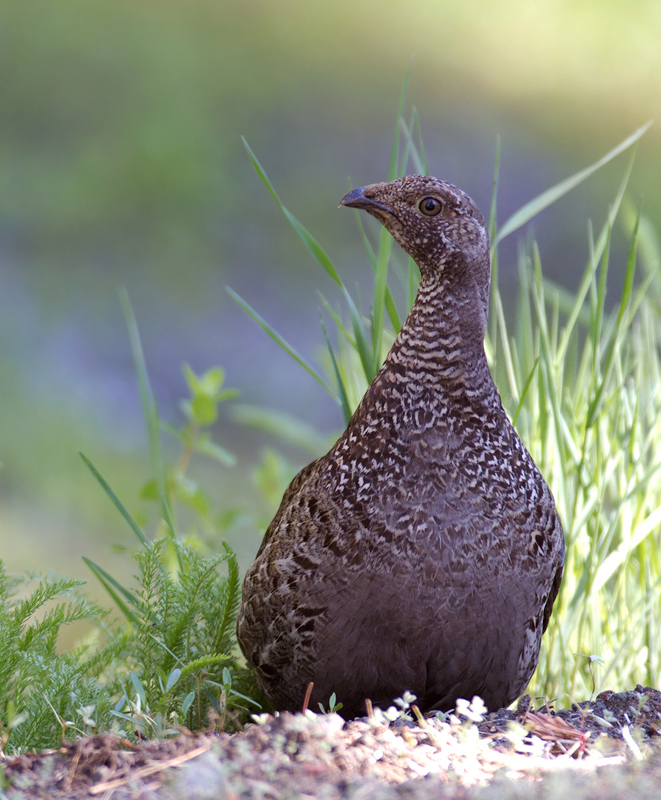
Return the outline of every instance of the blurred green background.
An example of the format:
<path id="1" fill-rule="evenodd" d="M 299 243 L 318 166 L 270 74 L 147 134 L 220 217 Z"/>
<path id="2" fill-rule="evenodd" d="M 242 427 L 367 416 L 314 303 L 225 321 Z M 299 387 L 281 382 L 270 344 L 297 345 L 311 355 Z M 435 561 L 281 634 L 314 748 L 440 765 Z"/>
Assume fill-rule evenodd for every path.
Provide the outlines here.
<path id="1" fill-rule="evenodd" d="M 603 155 L 661 108 L 661 4 L 656 0 L 585 0 L 415 1 L 215 0 L 3 0 L 0 13 L 0 553 L 11 569 L 47 569 L 90 578 L 79 556 L 86 554 L 120 576 L 131 569 L 128 560 L 110 546 L 133 544 L 130 533 L 77 456 L 79 449 L 89 456 L 131 510 L 141 514 L 140 488 L 150 475 L 136 381 L 117 289 L 127 287 L 138 320 L 154 390 L 164 419 L 179 424 L 178 400 L 187 393 L 180 366 L 186 361 L 198 372 L 220 363 L 227 371 L 226 385 L 240 389 L 240 402 L 284 410 L 328 436 L 341 429 L 341 414 L 330 398 L 233 303 L 223 287 L 230 285 L 268 319 L 307 359 L 316 360 L 322 348 L 317 287 L 334 300 L 332 281 L 315 264 L 260 183 L 239 138 L 243 134 L 278 188 L 283 201 L 330 253 L 348 284 L 369 285 L 369 268 L 352 215 L 336 207 L 348 186 L 380 181 L 386 174 L 398 99 L 410 61 L 414 57 L 407 109 L 417 106 L 431 172 L 464 188 L 485 211 L 488 207 L 497 134 L 502 138 L 499 216 L 501 222 L 532 196 Z M 601 224 L 625 166 L 621 158 L 534 222 L 546 274 L 572 288 L 587 258 L 587 218 Z M 229 534 L 245 566 L 262 538 L 257 520 L 269 510 L 253 487 L 262 448 L 277 442 L 233 422 L 227 414 L 214 428 L 214 439 L 238 455 L 235 468 L 198 463 L 192 471 L 206 483 L 216 508 L 242 507 L 248 514 Z M 630 188 L 658 229 L 661 218 L 661 129 L 657 123 L 641 141 Z M 507 298 L 516 291 L 516 236 L 500 249 L 501 288 Z M 291 469 L 311 459 L 310 452 L 288 448 Z"/>

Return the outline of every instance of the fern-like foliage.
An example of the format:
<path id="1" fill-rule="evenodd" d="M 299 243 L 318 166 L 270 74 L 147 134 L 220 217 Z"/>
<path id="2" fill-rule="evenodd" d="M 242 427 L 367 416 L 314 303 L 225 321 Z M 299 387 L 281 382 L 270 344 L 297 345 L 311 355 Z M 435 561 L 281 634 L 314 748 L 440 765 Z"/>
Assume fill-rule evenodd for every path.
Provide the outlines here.
<path id="1" fill-rule="evenodd" d="M 135 577 L 139 587 L 130 600 L 133 617 L 134 639 L 131 645 L 130 666 L 144 693 L 142 702 L 147 704 L 150 716 L 158 715 L 160 720 L 171 720 L 197 728 L 205 721 L 211 707 L 220 712 L 243 707 L 247 699 L 237 692 L 239 675 L 237 671 L 235 629 L 240 593 L 239 566 L 235 555 L 226 544 L 221 556 L 205 557 L 179 540 L 146 542 L 135 555 L 140 571 Z M 165 549 L 172 546 L 176 548 L 180 570 L 174 574 L 164 567 Z M 226 578 L 219 571 L 224 564 L 227 570 Z M 125 701 L 130 700 L 133 691 L 127 691 Z"/>
<path id="2" fill-rule="evenodd" d="M 126 640 L 120 635 L 114 636 L 111 644 L 98 649 L 89 644 L 62 654 L 57 651 L 58 636 L 63 626 L 74 622 L 85 621 L 97 623 L 103 619 L 107 612 L 77 592 L 83 582 L 77 580 L 29 575 L 26 579 L 9 575 L 0 559 L 0 743 L 4 751 L 12 753 L 26 748 L 38 749 L 56 746 L 63 738 L 71 738 L 81 731 L 81 708 L 91 707 L 109 722 L 112 718 L 110 697 L 113 687 L 108 681 L 102 687 L 97 678 L 123 649 Z"/>

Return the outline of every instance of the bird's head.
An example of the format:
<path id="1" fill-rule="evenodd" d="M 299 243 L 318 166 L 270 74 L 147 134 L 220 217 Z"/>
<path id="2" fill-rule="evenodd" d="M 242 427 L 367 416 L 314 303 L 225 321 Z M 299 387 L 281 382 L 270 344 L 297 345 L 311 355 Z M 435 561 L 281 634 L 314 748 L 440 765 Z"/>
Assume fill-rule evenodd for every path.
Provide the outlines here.
<path id="1" fill-rule="evenodd" d="M 484 302 L 488 294 L 490 268 L 488 232 L 484 218 L 471 198 L 451 184 L 430 176 L 411 175 L 390 182 L 374 184 L 352 190 L 340 201 L 340 206 L 347 206 L 365 210 L 381 222 L 403 249 L 414 258 L 424 276 L 448 278 L 457 287 L 476 288 Z"/>

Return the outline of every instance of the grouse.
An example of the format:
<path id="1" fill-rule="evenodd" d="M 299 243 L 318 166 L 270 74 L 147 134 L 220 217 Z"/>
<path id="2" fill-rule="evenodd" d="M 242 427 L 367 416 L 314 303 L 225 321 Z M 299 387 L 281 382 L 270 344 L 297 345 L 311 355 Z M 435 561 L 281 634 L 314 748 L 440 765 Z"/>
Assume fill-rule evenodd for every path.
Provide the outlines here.
<path id="1" fill-rule="evenodd" d="M 311 708 L 335 695 L 347 719 L 365 712 L 365 699 L 383 708 L 409 689 L 422 711 L 453 709 L 456 699 L 479 695 L 490 710 L 507 706 L 523 692 L 537 665 L 542 635 L 548 624 L 561 581 L 564 559 L 564 536 L 552 494 L 505 413 L 483 352 L 490 279 L 489 239 L 484 218 L 472 200 L 453 185 L 432 177 L 416 175 L 354 189 L 339 204 L 364 210 L 380 221 L 421 269 L 417 299 L 385 361 L 334 447 L 295 476 L 245 578 L 236 634 L 242 650 L 255 672 L 257 683 L 275 710 L 300 710 L 312 681 Z"/>

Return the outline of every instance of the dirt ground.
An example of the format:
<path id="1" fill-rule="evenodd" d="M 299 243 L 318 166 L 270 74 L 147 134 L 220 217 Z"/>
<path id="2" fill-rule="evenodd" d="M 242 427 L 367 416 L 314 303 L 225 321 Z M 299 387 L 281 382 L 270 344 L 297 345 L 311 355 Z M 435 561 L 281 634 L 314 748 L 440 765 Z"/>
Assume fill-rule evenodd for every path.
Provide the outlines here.
<path id="1" fill-rule="evenodd" d="M 240 733 L 185 734 L 173 739 L 153 740 L 139 746 L 107 734 L 86 738 L 55 751 L 25 755 L 0 761 L 0 797 L 15 800 L 101 798 L 105 800 L 290 800 L 307 798 L 365 800 L 494 800 L 540 798 L 567 800 L 661 798 L 661 691 L 639 685 L 628 693 L 602 692 L 596 699 L 556 712 L 546 705 L 533 707 L 528 697 L 522 698 L 516 710 L 480 715 L 480 704 L 463 704 L 452 714 L 424 718 L 412 708 L 406 715 L 376 711 L 369 717 L 347 722 L 337 715 L 292 714 L 264 715 Z"/>

